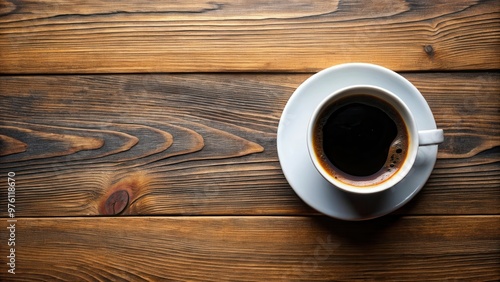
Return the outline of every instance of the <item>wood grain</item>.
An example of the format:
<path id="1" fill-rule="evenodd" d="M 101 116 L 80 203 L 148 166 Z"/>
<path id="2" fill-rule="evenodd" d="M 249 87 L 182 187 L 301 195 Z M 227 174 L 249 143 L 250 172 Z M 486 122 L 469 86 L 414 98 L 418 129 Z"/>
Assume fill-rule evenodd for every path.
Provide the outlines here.
<path id="1" fill-rule="evenodd" d="M 500 13 L 497 0 L 420 1 L 416 0 L 294 0 L 260 1 L 244 0 L 208 1 L 0 0 L 0 184 L 0 207 L 7 207 L 7 175 L 15 176 L 15 218 L 0 217 L 0 281 L 388 281 L 500 281 Z M 320 215 L 297 197 L 283 176 L 276 153 L 276 130 L 283 108 L 295 88 L 314 72 L 336 64 L 357 61 L 375 63 L 403 73 L 423 94 L 435 115 L 438 127 L 445 130 L 445 142 L 440 145 L 435 169 L 422 191 L 414 199 L 394 213 L 375 220 L 356 222 L 337 221 Z M 16 275 L 8 274 L 7 256 L 15 250 Z M 15 223 L 15 246 L 7 246 L 12 234 Z"/>
<path id="2" fill-rule="evenodd" d="M 295 88 L 310 75 L 306 74 L 168 74 L 159 75 L 0 76 L 0 137 L 1 145 L 0 169 L 1 175 L 14 171 L 18 180 L 18 197 L 23 200 L 17 216 L 77 216 L 107 214 L 140 215 L 255 215 L 316 214 L 295 195 L 283 177 L 276 153 L 276 129 L 283 107 Z M 499 132 L 500 86 L 500 73 L 475 73 L 408 73 L 404 75 L 420 89 L 433 111 L 439 127 L 445 129 L 445 142 L 440 145 L 436 167 L 424 189 L 413 201 L 398 212 L 404 214 L 500 214 Z M 6 189 L 0 189 L 0 205 L 6 204 Z M 116 202 L 116 194 L 109 200 L 114 193 L 121 193 L 121 202 Z M 124 206 L 116 211 L 112 205 Z"/>
<path id="3" fill-rule="evenodd" d="M 25 73 L 90 73 L 256 71 L 315 71 L 335 64 L 356 61 L 376 63 L 395 70 L 449 70 L 496 69 L 500 64 L 500 7 L 496 0 L 426 1 L 400 0 L 396 1 L 352 0 L 348 1 L 310 0 L 286 1 L 268 1 L 230 0 L 222 2 L 206 1 L 171 1 L 164 3 L 137 0 L 108 2 L 100 0 L 80 1 L 24 1 L 0 0 L 0 73 L 8 74 Z"/>
<path id="4" fill-rule="evenodd" d="M 500 246 L 499 242 L 500 222 L 498 217 L 480 216 L 424 217 L 389 217 L 367 222 L 341 222 L 319 217 L 134 217 L 108 218 L 35 218 L 19 219 L 16 224 L 16 274 L 12 275 L 4 271 L 0 271 L 0 280 L 7 281 L 231 281 L 341 281 L 363 280 L 432 281 L 454 280 L 495 281 L 500 279 Z M 7 242 L 6 232 L 0 232 L 0 241 Z M 0 225 L 4 231 L 6 222 L 2 218 Z"/>

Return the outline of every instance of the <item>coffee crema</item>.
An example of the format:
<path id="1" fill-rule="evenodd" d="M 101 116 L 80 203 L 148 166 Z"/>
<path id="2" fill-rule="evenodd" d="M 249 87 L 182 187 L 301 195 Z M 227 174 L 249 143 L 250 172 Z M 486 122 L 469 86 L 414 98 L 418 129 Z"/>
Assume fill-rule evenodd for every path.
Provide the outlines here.
<path id="1" fill-rule="evenodd" d="M 356 186 L 369 186 L 379 184 L 391 178 L 400 168 L 406 159 L 409 143 L 409 135 L 404 120 L 395 108 L 387 102 L 374 96 L 365 94 L 352 94 L 347 97 L 341 98 L 326 107 L 320 114 L 314 127 L 313 146 L 321 166 L 333 177 L 339 181 Z"/>

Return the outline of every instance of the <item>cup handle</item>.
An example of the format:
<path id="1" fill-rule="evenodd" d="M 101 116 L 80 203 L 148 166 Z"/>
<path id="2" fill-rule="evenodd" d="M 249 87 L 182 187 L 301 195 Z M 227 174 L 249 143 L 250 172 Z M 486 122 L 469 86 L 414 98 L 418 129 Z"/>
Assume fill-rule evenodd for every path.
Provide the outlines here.
<path id="1" fill-rule="evenodd" d="M 419 142 L 419 146 L 433 145 L 441 143 L 444 141 L 444 134 L 442 129 L 433 129 L 429 130 L 423 130 L 418 132 Z"/>

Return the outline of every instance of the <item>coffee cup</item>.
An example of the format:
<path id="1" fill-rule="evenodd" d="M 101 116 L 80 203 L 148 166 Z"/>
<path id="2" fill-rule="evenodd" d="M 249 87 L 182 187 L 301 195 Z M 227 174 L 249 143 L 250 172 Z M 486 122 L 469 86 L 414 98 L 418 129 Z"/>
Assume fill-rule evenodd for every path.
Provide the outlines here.
<path id="1" fill-rule="evenodd" d="M 358 194 L 366 194 L 377 193 L 391 188 L 404 179 L 414 165 L 419 147 L 440 144 L 444 138 L 442 129 L 419 130 L 415 121 L 415 117 L 403 100 L 393 93 L 380 87 L 369 85 L 356 85 L 344 88 L 328 95 L 315 109 L 308 124 L 307 141 L 309 155 L 316 169 L 328 182 L 345 191 Z"/>

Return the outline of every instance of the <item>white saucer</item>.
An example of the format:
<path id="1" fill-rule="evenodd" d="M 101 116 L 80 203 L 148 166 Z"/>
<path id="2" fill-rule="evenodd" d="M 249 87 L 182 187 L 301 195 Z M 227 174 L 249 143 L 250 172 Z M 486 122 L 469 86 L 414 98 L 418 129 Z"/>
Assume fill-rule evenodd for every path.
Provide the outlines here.
<path id="1" fill-rule="evenodd" d="M 315 168 L 309 156 L 306 141 L 306 137 L 308 122 L 316 106 L 329 94 L 344 87 L 361 84 L 378 86 L 386 89 L 397 95 L 405 102 L 416 117 L 418 130 L 436 129 L 436 124 L 432 113 L 425 99 L 411 83 L 397 73 L 382 67 L 370 64 L 360 63 L 349 63 L 328 68 L 310 77 L 298 87 L 286 104 L 279 123 L 277 135 L 277 147 L 279 160 L 286 179 L 301 199 L 313 208 L 322 213 L 335 218 L 346 220 L 363 220 L 375 218 L 390 213 L 405 204 L 419 192 L 429 177 L 436 162 L 438 145 L 419 147 L 415 165 L 404 179 L 392 188 L 373 195 L 359 195 L 346 192 L 334 186 L 325 180 Z"/>

